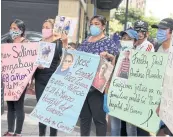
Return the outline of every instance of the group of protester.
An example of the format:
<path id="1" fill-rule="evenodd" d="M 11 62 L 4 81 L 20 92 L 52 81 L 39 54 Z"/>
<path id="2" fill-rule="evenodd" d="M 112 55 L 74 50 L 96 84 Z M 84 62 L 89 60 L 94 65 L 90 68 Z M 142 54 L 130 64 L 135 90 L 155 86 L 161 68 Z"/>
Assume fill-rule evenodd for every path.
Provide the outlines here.
<path id="1" fill-rule="evenodd" d="M 109 60 L 115 65 L 117 58 L 114 56 L 118 56 L 121 49 L 121 44 L 126 41 L 133 42 L 133 48 L 140 51 L 155 52 L 154 47 L 147 39 L 149 36 L 148 23 L 144 21 L 136 21 L 133 28 L 126 30 L 121 33 L 121 40 L 116 42 L 113 39 L 109 38 L 105 35 L 106 21 L 105 16 L 97 15 L 92 17 L 90 21 L 90 32 L 91 36 L 87 37 L 82 43 L 76 50 L 99 55 Z M 79 117 L 80 121 L 80 136 L 89 136 L 90 133 L 92 118 L 94 122 L 96 127 L 96 136 L 106 136 L 107 130 L 107 125 L 106 116 L 109 111 L 107 104 L 107 95 L 109 84 L 108 84 L 105 90 L 105 93 L 102 93 L 93 87 L 90 88 Z M 42 29 L 42 41 L 56 43 L 56 47 L 53 59 L 50 68 L 44 68 L 39 65 L 34 75 L 35 81 L 35 88 L 36 98 L 38 102 L 50 78 L 57 68 L 61 60 L 62 48 L 73 49 L 77 48 L 71 46 L 74 44 L 68 44 L 68 37 L 64 34 L 60 35 L 56 35 L 53 33 L 54 19 L 48 19 L 43 22 Z M 27 87 L 18 101 L 7 101 L 8 109 L 7 119 L 8 123 L 8 131 L 3 136 L 21 136 L 21 134 L 25 116 L 24 109 L 24 99 Z M 158 29 L 157 34 L 157 39 L 161 46 L 157 52 L 161 52 L 168 53 L 171 47 L 170 45 L 172 36 L 173 24 L 173 20 L 169 18 L 165 18 L 157 25 L 151 26 Z M 29 42 L 25 37 L 25 26 L 22 20 L 17 19 L 10 24 L 10 40 L 7 42 L 14 43 L 20 43 Z M 130 136 L 146 136 L 151 134 L 131 124 L 126 123 L 127 135 Z M 110 116 L 111 128 L 111 136 L 120 136 L 121 130 L 121 120 L 115 117 Z M 39 136 L 46 136 L 46 125 L 39 123 Z M 57 129 L 50 127 L 50 136 L 57 136 Z M 168 129 L 163 123 L 161 128 Z"/>

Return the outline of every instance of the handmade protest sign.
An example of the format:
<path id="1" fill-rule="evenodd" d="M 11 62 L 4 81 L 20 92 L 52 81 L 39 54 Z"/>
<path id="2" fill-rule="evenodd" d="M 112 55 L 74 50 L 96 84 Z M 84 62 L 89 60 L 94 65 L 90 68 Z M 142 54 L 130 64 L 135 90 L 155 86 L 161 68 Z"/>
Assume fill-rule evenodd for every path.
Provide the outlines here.
<path id="1" fill-rule="evenodd" d="M 34 63 L 36 60 L 37 53 L 38 43 L 12 43 L 10 44 L 2 44 L 1 47 L 2 51 L 1 55 L 2 59 L 2 77 L 4 85 L 4 100 L 7 101 L 15 101 L 19 100 L 19 99 L 31 78 L 37 67 L 38 66 L 34 66 Z"/>
<path id="2" fill-rule="evenodd" d="M 162 95 L 159 115 L 160 117 L 170 130 L 173 134 L 173 52 L 169 54 L 167 68 L 166 66 L 166 71 L 164 79 L 163 89 L 163 93 Z"/>
<path id="3" fill-rule="evenodd" d="M 128 122 L 152 133 L 156 133 L 159 128 L 159 124 L 160 120 L 156 114 L 155 110 L 160 102 L 162 84 L 165 70 L 168 58 L 168 55 L 164 54 L 156 53 L 143 52 L 131 50 L 131 52 L 121 52 L 120 56 L 115 69 L 109 90 L 108 95 L 108 105 L 110 112 L 109 114 L 116 117 L 120 119 Z"/>
<path id="4" fill-rule="evenodd" d="M 35 65 L 39 65 L 38 66 L 40 65 L 45 68 L 49 68 L 52 62 L 54 56 L 55 48 L 56 44 L 55 43 L 43 42 L 39 42 L 38 55 L 36 60 Z"/>
<path id="5" fill-rule="evenodd" d="M 92 85 L 93 86 L 97 89 L 102 93 L 103 93 L 108 81 L 109 81 L 111 75 L 113 70 L 113 66 L 114 67 L 111 63 L 112 62 L 109 62 L 106 60 L 102 58 L 100 59 L 100 63 L 98 67 L 97 72 Z"/>
<path id="6" fill-rule="evenodd" d="M 75 31 L 74 31 L 76 27 L 77 23 L 77 19 L 76 18 L 61 16 L 56 16 L 54 27 L 54 32 L 58 33 L 62 33 L 60 34 L 64 33 L 68 35 L 69 36 L 73 36 Z"/>
<path id="7" fill-rule="evenodd" d="M 88 54 L 90 53 L 81 52 L 73 50 L 62 50 L 64 51 L 61 63 L 60 64 L 50 79 L 39 101 L 34 109 L 30 115 L 33 118 L 44 124 L 54 128 L 68 133 L 72 132 L 77 122 L 79 115 L 84 103 L 86 97 L 91 86 L 97 70 L 99 64 L 100 58 L 98 55 Z"/>

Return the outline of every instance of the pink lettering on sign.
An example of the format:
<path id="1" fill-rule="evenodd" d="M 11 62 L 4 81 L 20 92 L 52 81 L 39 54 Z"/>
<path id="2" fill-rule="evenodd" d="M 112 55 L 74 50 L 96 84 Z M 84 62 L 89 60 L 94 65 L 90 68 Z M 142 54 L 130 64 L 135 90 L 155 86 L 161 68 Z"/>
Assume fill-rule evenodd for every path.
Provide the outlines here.
<path id="1" fill-rule="evenodd" d="M 28 83 L 31 79 L 33 74 L 35 71 L 37 67 L 38 66 L 34 66 L 34 62 L 36 61 L 37 51 L 37 49 L 39 45 L 38 43 L 12 43 L 8 44 L 2 44 L 1 48 L 2 56 L 2 79 L 5 86 L 4 87 L 4 100 L 7 101 L 15 101 L 19 100 Z"/>

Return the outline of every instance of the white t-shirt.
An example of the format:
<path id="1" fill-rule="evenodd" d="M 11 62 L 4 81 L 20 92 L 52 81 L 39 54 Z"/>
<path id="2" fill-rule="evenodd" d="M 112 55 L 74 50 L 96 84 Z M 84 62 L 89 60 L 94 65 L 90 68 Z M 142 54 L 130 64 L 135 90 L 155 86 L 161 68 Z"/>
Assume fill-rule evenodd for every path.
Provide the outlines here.
<path id="1" fill-rule="evenodd" d="M 155 51 L 153 44 L 151 43 L 146 39 L 142 44 L 138 45 L 137 44 L 136 50 L 144 51 L 153 52 Z"/>
<path id="2" fill-rule="evenodd" d="M 158 50 L 157 52 L 166 53 L 172 52 L 173 54 L 173 46 L 170 46 L 168 49 L 164 50 L 162 45 L 161 45 Z"/>

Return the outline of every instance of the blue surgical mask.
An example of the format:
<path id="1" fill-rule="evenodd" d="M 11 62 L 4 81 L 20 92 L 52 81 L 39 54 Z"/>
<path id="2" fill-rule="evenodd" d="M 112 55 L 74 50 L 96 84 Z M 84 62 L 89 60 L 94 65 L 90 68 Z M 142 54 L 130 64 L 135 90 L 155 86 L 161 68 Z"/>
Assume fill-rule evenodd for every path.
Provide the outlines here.
<path id="1" fill-rule="evenodd" d="M 15 30 L 17 31 L 13 30 L 10 30 L 9 35 L 10 33 L 10 35 L 13 40 L 20 36 L 21 36 L 22 32 L 21 30 Z"/>
<path id="2" fill-rule="evenodd" d="M 91 25 L 90 28 L 90 32 L 92 36 L 98 36 L 102 31 L 99 27 L 95 25 Z"/>
<path id="3" fill-rule="evenodd" d="M 160 42 L 160 44 L 167 40 L 167 30 L 162 29 L 158 29 L 157 34 L 157 40 L 159 44 Z"/>

